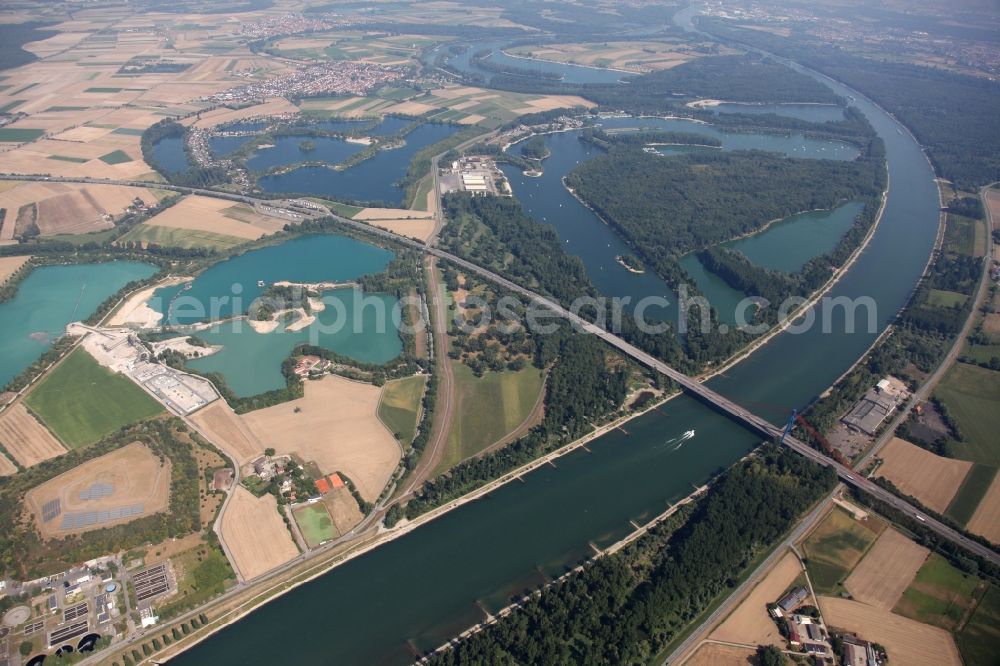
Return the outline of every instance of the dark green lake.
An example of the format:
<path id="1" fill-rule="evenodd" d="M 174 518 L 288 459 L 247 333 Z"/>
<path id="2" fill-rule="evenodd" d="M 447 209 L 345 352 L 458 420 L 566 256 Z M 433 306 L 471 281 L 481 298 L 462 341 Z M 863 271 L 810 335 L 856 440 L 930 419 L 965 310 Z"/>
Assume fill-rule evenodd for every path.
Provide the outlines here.
<path id="1" fill-rule="evenodd" d="M 129 282 L 150 277 L 158 270 L 149 264 L 130 262 L 109 262 L 105 263 L 37 267 L 20 283 L 13 299 L 0 303 L 0 330 L 4 331 L 0 339 L 0 388 L 42 355 L 54 339 L 64 334 L 67 324 L 85 319 L 95 312 L 98 306 Z"/>
<path id="2" fill-rule="evenodd" d="M 507 597 L 578 561 L 586 553 L 588 541 L 607 542 L 631 529 L 627 520 L 649 517 L 683 495 L 713 471 L 730 465 L 757 441 L 743 429 L 686 396 L 627 424 L 629 436 L 616 431 L 588 445 L 594 453 L 578 452 L 525 476 L 526 484 L 514 483 L 336 568 L 316 580 L 264 606 L 177 658 L 178 664 L 249 664 L 286 662 L 292 649 L 296 660 L 319 663 L 406 663 L 418 651 L 442 642 L 483 617 L 475 602 L 495 609 Z M 929 256 L 938 225 L 938 196 L 932 170 L 916 143 L 891 118 L 852 91 L 831 82 L 838 94 L 851 94 L 885 142 L 892 185 L 884 217 L 869 246 L 831 292 L 833 296 L 868 297 L 877 305 L 876 330 L 844 333 L 843 316 L 834 315 L 831 333 L 818 326 L 802 334 L 783 333 L 747 360 L 710 382 L 713 388 L 780 424 L 792 407 L 801 407 L 836 380 L 864 351 L 905 302 Z M 561 184 L 527 196 L 526 205 L 540 205 L 542 198 L 563 196 Z M 689 428 L 697 435 L 676 451 L 669 442 Z"/>

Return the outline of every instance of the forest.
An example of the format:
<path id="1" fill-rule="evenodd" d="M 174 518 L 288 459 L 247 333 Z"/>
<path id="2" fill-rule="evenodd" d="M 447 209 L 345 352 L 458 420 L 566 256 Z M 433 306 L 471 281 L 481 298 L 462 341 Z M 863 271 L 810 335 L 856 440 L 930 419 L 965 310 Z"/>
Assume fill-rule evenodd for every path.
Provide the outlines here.
<path id="1" fill-rule="evenodd" d="M 928 153 L 939 175 L 954 182 L 959 189 L 974 189 L 1000 179 L 1000 134 L 996 119 L 1000 101 L 1000 83 L 983 78 L 964 75 L 938 68 L 861 57 L 832 46 L 800 38 L 780 38 L 761 31 L 739 29 L 728 22 L 716 19 L 705 19 L 699 24 L 713 33 L 745 42 L 790 58 L 841 81 L 868 96 L 893 114 L 910 129 Z"/>
<path id="2" fill-rule="evenodd" d="M 5 576 L 22 579 L 53 573 L 97 556 L 185 535 L 201 529 L 199 506 L 200 478 L 192 447 L 199 441 L 179 419 L 156 419 L 125 427 L 94 445 L 72 450 L 56 458 L 44 461 L 4 480 L 0 487 L 0 570 Z M 142 517 L 125 524 L 96 530 L 56 540 L 43 541 L 30 522 L 21 521 L 24 494 L 30 489 L 84 462 L 119 448 L 139 440 L 156 454 L 171 459 L 170 505 L 167 511 Z"/>
<path id="3" fill-rule="evenodd" d="M 768 152 L 742 151 L 727 153 L 699 152 L 664 159 L 635 150 L 615 150 L 583 163 L 566 177 L 567 184 L 625 238 L 638 255 L 654 268 L 679 255 L 758 230 L 769 221 L 807 210 L 829 209 L 846 200 L 881 193 L 879 173 L 883 164 L 865 160 L 849 162 L 788 158 Z"/>
<path id="4" fill-rule="evenodd" d="M 543 590 L 510 614 L 430 660 L 434 665 L 516 663 L 647 664 L 661 653 L 682 630 L 696 620 L 718 596 L 732 589 L 757 555 L 779 539 L 802 513 L 833 488 L 837 480 L 832 469 L 821 467 L 774 445 L 766 445 L 748 459 L 736 464 L 719 477 L 682 526 L 660 527 L 613 555 L 590 561 L 585 567 Z"/>

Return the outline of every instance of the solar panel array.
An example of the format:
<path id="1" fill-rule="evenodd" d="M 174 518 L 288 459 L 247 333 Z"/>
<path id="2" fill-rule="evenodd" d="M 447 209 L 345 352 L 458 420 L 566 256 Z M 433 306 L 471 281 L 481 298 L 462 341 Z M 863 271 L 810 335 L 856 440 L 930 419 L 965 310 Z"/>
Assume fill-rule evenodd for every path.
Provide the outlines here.
<path id="1" fill-rule="evenodd" d="M 49 645 L 53 646 L 64 641 L 86 633 L 88 629 L 89 622 L 85 620 L 69 625 L 60 626 L 49 634 Z"/>
<path id="2" fill-rule="evenodd" d="M 57 498 L 45 503 L 42 505 L 43 521 L 48 522 L 52 520 L 61 513 L 61 500 Z"/>
<path id="3" fill-rule="evenodd" d="M 114 488 L 113 484 L 101 483 L 94 483 L 88 488 L 80 491 L 79 496 L 81 500 L 95 500 L 102 499 L 109 496 L 114 492 Z"/>
<path id="4" fill-rule="evenodd" d="M 88 606 L 86 602 L 84 602 L 68 608 L 64 609 L 64 621 L 67 622 L 86 616 L 88 612 Z"/>
<path id="5" fill-rule="evenodd" d="M 110 508 L 105 510 L 70 513 L 64 514 L 60 525 L 60 529 L 77 529 L 143 514 L 143 503 L 130 505 Z"/>
<path id="6" fill-rule="evenodd" d="M 166 563 L 158 563 L 145 570 L 136 573 L 132 575 L 132 580 L 137 602 L 141 602 L 168 591 L 170 587 L 169 580 L 167 574 L 167 567 Z"/>

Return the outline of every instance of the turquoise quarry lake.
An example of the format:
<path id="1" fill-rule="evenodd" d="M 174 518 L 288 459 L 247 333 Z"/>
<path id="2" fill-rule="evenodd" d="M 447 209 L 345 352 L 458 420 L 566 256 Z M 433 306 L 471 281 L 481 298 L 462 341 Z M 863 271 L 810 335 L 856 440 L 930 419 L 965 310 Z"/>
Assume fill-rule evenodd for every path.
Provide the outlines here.
<path id="1" fill-rule="evenodd" d="M 223 345 L 223 351 L 189 362 L 192 368 L 200 371 L 221 373 L 237 395 L 248 396 L 285 386 L 280 366 L 295 346 L 301 343 L 315 344 L 362 362 L 384 363 L 398 356 L 402 349 L 402 343 L 391 315 L 396 305 L 396 297 L 380 294 L 363 294 L 360 290 L 346 288 L 325 292 L 322 297 L 327 306 L 309 326 L 297 331 L 285 331 L 286 322 L 270 333 L 257 333 L 245 320 L 227 321 L 196 333 L 211 345 Z M 225 319 L 242 314 L 265 289 L 258 282 L 268 285 L 281 281 L 301 283 L 348 282 L 365 275 L 383 272 L 393 256 L 390 251 L 336 234 L 299 237 L 279 244 L 251 251 L 214 265 L 196 277 L 189 287 L 181 285 L 156 290 L 149 306 L 167 316 L 165 320 L 171 326 Z"/>
<path id="2" fill-rule="evenodd" d="M 66 324 L 88 318 L 99 305 L 128 283 L 150 277 L 158 270 L 152 265 L 134 262 L 109 262 L 90 264 L 47 266 L 36 268 L 20 283 L 13 299 L 0 303 L 0 376 L 0 388 L 41 356 L 54 339 L 65 333 Z"/>

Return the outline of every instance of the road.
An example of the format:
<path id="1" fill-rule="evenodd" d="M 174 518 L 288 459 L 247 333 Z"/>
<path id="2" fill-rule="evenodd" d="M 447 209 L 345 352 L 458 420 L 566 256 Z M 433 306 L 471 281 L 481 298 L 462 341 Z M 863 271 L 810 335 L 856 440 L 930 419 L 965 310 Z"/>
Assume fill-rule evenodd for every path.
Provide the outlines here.
<path id="1" fill-rule="evenodd" d="M 700 645 L 705 634 L 732 611 L 734 607 L 743 601 L 746 593 L 756 585 L 764 574 L 785 554 L 788 548 L 792 546 L 811 529 L 820 517 L 824 515 L 830 501 L 843 488 L 839 483 L 834 490 L 816 505 L 777 546 L 729 595 L 724 602 L 707 617 L 690 633 L 688 637 L 669 654 L 663 663 L 668 664 L 675 662 Z"/>
<path id="2" fill-rule="evenodd" d="M 783 429 L 729 400 L 698 381 L 678 371 L 616 335 L 586 320 L 555 302 L 474 263 L 422 242 L 331 213 L 330 217 L 345 225 L 421 251 L 464 269 L 525 298 L 536 308 L 543 308 L 571 323 L 580 331 L 594 335 L 629 357 L 669 378 L 684 390 L 719 411 L 755 430 L 767 439 L 776 440 L 782 437 Z M 970 539 L 930 516 L 926 516 L 907 502 L 862 476 L 851 468 L 836 462 L 789 434 L 783 438 L 783 444 L 820 465 L 833 467 L 841 480 L 901 511 L 915 517 L 941 537 L 951 541 L 994 564 L 1000 566 L 1000 554 L 976 541 Z M 281 202 L 242 195 L 156 183 L 157 188 L 248 203 L 279 206 Z M 80 178 L 0 175 L 0 180 L 37 180 L 135 186 L 148 187 L 149 182 Z"/>
<path id="3" fill-rule="evenodd" d="M 948 352 L 930 376 L 924 381 L 871 446 L 855 463 L 854 468 L 860 471 L 868 464 L 872 457 L 876 455 L 893 436 L 898 427 L 907 419 L 915 406 L 924 402 L 929 398 L 933 391 L 957 360 L 966 339 L 977 318 L 978 313 L 989 291 L 989 267 L 993 253 L 993 240 L 989 225 L 992 217 L 985 194 L 986 190 L 997 183 L 982 187 L 980 194 L 986 213 L 987 232 L 986 237 L 986 246 L 983 269 L 970 313 Z"/>

